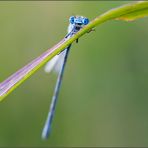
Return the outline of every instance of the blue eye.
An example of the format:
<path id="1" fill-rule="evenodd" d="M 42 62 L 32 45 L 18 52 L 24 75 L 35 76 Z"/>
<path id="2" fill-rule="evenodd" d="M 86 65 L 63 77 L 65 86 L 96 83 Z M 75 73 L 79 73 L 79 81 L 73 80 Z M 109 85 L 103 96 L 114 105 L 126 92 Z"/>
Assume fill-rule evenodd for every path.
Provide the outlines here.
<path id="1" fill-rule="evenodd" d="M 83 24 L 86 25 L 89 23 L 89 19 L 88 18 L 84 18 L 83 20 Z"/>
<path id="2" fill-rule="evenodd" d="M 69 21 L 72 25 L 74 22 L 75 17 L 73 16 L 72 15 L 69 19 Z"/>

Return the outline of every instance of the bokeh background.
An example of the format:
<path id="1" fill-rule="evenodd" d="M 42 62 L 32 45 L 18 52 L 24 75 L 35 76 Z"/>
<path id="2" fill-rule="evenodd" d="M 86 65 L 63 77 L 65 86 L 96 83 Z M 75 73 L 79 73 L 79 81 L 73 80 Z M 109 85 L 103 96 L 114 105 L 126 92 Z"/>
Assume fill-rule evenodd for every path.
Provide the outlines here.
<path id="1" fill-rule="evenodd" d="M 133 22 L 111 21 L 105 23 L 97 27 L 95 31 L 88 34 L 79 39 L 79 44 L 74 43 L 69 57 L 59 98 L 56 108 L 56 112 L 52 126 L 52 131 L 49 139 L 45 141 L 41 139 L 41 132 L 45 122 L 57 76 L 53 73 L 45 74 L 43 67 L 9 95 L 4 101 L 0 103 L 0 147 L 13 146 L 99 146 L 148 146 L 148 66 L 148 18 L 144 18 Z M 17 70 L 38 56 L 46 50 L 55 44 L 65 36 L 67 29 L 69 16 L 74 15 L 83 15 L 91 19 L 110 9 L 131 1 L 91 1 L 64 1 L 54 1 L 10 2 L 0 2 L 0 3 L 0 80 L 1 82 Z"/>

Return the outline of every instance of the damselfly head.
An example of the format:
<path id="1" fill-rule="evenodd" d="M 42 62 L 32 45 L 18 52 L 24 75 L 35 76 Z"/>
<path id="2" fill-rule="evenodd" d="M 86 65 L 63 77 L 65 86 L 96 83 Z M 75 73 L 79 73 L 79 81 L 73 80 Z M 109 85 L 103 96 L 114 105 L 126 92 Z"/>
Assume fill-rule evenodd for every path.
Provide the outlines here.
<path id="1" fill-rule="evenodd" d="M 89 23 L 89 19 L 85 17 L 81 16 L 72 16 L 69 18 L 69 22 L 72 24 L 81 25 L 87 25 Z"/>

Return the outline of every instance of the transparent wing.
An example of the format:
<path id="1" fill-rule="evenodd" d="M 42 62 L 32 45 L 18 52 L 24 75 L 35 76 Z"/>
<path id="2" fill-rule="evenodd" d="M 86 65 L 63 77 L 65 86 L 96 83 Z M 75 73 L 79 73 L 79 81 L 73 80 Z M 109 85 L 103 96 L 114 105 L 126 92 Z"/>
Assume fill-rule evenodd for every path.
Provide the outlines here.
<path id="1" fill-rule="evenodd" d="M 58 55 L 57 55 L 46 64 L 44 70 L 46 71 L 44 72 L 50 73 L 53 69 L 54 72 L 59 73 L 60 70 L 62 66 L 66 52 L 65 50 L 62 52 Z"/>
<path id="2" fill-rule="evenodd" d="M 57 56 L 53 57 L 53 59 L 52 59 L 46 64 L 44 70 L 46 71 L 44 72 L 50 73 L 53 69 L 58 61 L 60 57 L 60 55 L 55 55 Z"/>
<path id="3" fill-rule="evenodd" d="M 65 53 L 66 55 L 66 50 L 63 51 L 58 55 L 59 57 L 53 69 L 56 73 L 59 73 L 62 67 L 64 61 Z"/>

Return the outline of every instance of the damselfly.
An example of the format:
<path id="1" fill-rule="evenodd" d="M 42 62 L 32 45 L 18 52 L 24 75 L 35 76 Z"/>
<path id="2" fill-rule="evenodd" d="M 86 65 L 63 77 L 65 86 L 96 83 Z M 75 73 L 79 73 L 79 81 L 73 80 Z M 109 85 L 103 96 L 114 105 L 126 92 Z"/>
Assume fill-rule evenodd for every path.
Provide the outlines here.
<path id="1" fill-rule="evenodd" d="M 43 129 L 42 136 L 43 139 L 46 139 L 48 136 L 50 132 L 52 120 L 54 115 L 55 109 L 56 104 L 60 88 L 63 75 L 68 55 L 71 46 L 70 44 L 67 48 L 58 55 L 57 55 L 50 61 L 49 61 L 45 67 L 45 71 L 48 72 L 50 72 L 54 67 L 54 69 L 58 74 L 58 76 L 54 92 L 54 95 L 53 95 L 49 111 L 45 125 Z M 70 37 L 74 34 L 78 32 L 83 26 L 88 24 L 89 23 L 89 19 L 85 17 L 81 16 L 71 16 L 69 20 L 68 33 L 65 37 L 65 38 L 69 38 Z M 77 41 L 78 43 L 78 40 Z"/>

